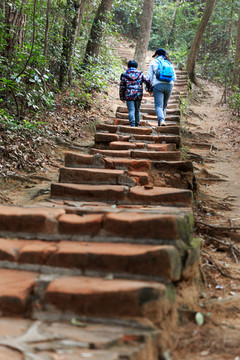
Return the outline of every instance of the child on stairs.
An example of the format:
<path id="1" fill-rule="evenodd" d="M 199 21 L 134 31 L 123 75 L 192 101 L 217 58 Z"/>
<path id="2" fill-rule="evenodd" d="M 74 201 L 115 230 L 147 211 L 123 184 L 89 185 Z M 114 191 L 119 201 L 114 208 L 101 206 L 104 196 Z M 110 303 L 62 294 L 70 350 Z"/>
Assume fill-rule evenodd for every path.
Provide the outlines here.
<path id="1" fill-rule="evenodd" d="M 150 83 L 145 77 L 141 71 L 137 70 L 138 64 L 135 60 L 130 60 L 128 63 L 128 68 L 125 73 L 121 74 L 120 81 L 120 87 L 119 92 L 120 98 L 123 102 L 127 104 L 129 117 L 130 126 L 134 126 L 138 127 L 140 122 L 140 110 L 141 102 L 143 94 L 143 83 L 147 83 L 147 87 Z"/>

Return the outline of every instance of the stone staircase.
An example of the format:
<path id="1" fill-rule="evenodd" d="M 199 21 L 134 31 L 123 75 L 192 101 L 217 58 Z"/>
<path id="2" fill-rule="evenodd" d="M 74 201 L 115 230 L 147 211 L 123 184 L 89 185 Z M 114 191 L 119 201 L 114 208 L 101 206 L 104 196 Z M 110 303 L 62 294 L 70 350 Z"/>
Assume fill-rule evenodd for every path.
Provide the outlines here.
<path id="1" fill-rule="evenodd" d="M 139 128 L 128 127 L 127 107 L 118 106 L 116 118 L 97 125 L 94 147 L 87 153 L 65 152 L 65 166 L 60 169 L 58 183 L 51 184 L 51 198 L 48 203 L 25 207 L 0 206 L 0 310 L 3 316 L 12 316 L 32 319 L 25 330 L 30 340 L 21 343 L 28 345 L 22 351 L 26 359 L 56 359 L 55 355 L 59 349 L 65 354 L 72 354 L 57 359 L 73 359 L 88 357 L 98 360 L 118 360 L 122 359 L 147 360 L 158 360 L 166 345 L 168 326 L 178 325 L 173 316 L 177 310 L 178 287 L 191 285 L 198 276 L 199 242 L 193 238 L 193 217 L 192 210 L 193 168 L 191 162 L 182 160 L 180 149 L 181 144 L 179 103 L 181 90 L 185 95 L 187 82 L 185 74 L 180 73 L 167 113 L 166 127 L 158 127 L 152 98 L 145 94 L 141 109 L 142 117 Z M 50 341 L 59 341 L 58 346 L 54 343 L 51 348 L 37 348 L 32 345 L 43 336 L 45 345 L 52 327 L 56 336 Z M 39 329 L 35 338 L 28 330 L 35 326 Z M 9 351 L 0 336 L 0 348 Z"/>

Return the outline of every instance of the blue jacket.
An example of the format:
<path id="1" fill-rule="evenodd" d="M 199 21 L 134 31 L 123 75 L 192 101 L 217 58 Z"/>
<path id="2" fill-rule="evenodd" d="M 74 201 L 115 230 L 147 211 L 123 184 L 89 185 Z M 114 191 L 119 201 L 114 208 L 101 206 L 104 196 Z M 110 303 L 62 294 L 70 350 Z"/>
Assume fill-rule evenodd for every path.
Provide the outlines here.
<path id="1" fill-rule="evenodd" d="M 151 61 L 151 63 L 150 63 L 147 75 L 147 80 L 148 78 L 151 82 L 152 86 L 154 86 L 158 84 L 159 83 L 167 83 L 163 81 L 160 81 L 157 79 L 155 74 L 157 70 L 158 66 L 158 59 L 163 58 L 164 57 L 160 55 L 161 56 L 159 56 Z M 176 75 L 174 70 L 174 78 L 172 83 L 176 81 Z"/>

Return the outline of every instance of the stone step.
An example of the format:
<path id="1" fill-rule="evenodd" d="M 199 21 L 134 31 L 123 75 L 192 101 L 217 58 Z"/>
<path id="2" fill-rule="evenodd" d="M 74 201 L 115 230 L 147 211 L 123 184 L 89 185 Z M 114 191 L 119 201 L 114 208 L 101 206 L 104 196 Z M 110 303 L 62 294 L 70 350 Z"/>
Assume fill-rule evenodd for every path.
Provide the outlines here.
<path id="1" fill-rule="evenodd" d="M 144 135 L 134 135 L 132 140 L 143 142 L 144 141 L 148 143 L 167 144 L 172 144 L 170 143 L 176 144 L 177 147 L 179 147 L 181 143 L 181 137 L 177 135 L 173 135 L 163 134 L 161 135 L 154 135 L 150 136 Z"/>
<path id="2" fill-rule="evenodd" d="M 122 135 L 106 133 L 96 133 L 95 136 L 95 142 L 98 143 L 102 143 L 100 142 L 107 143 L 114 141 L 129 141 L 131 139 L 131 135 L 122 136 Z"/>
<path id="3" fill-rule="evenodd" d="M 160 134 L 162 135 L 138 135 L 132 134 L 131 138 L 129 137 L 127 137 L 123 138 L 119 136 L 114 134 L 102 133 L 96 133 L 95 136 L 95 145 L 103 143 L 108 144 L 117 141 L 128 141 L 131 139 L 131 142 L 138 141 L 142 143 L 142 142 L 155 143 L 174 143 L 178 146 L 180 146 L 181 142 L 181 140 L 180 136 L 176 135 Z"/>
<path id="4" fill-rule="evenodd" d="M 117 150 L 138 149 L 142 149 L 160 151 L 172 151 L 176 150 L 176 144 L 149 144 L 145 143 L 129 142 L 112 142 L 109 144 L 109 148 L 113 150 Z M 133 156 L 131 155 L 130 155 L 131 157 Z"/>
<path id="5" fill-rule="evenodd" d="M 143 104 L 140 109 L 140 113 L 149 113 L 154 112 L 155 114 L 155 109 L 154 104 L 150 105 L 145 105 Z M 179 108 L 179 101 L 177 101 L 173 103 L 168 103 L 168 105 L 167 109 L 172 110 L 178 110 Z M 128 113 L 128 108 L 125 106 L 118 106 L 116 112 L 119 113 Z"/>
<path id="6" fill-rule="evenodd" d="M 131 159 L 131 153 L 128 154 L 128 158 L 117 158 L 113 157 L 110 151 L 111 157 L 106 157 L 103 155 L 101 155 L 101 150 L 96 150 L 96 154 L 92 155 L 80 154 L 72 152 L 65 152 L 65 166 L 74 168 L 81 167 L 88 167 L 112 169 L 120 169 L 134 171 L 149 171 L 149 162 L 145 160 L 144 161 L 140 160 L 135 160 Z M 175 149 L 169 147 L 174 146 L 174 144 L 169 145 L 162 145 L 162 147 L 171 150 Z M 91 149 L 91 153 L 95 151 L 95 149 Z M 127 141 L 126 144 L 130 144 Z M 119 155 L 119 152 L 116 153 Z"/>
<path id="7" fill-rule="evenodd" d="M 131 158 L 131 150 L 118 150 L 102 149 L 92 148 L 91 151 L 91 153 L 96 154 L 101 154 L 105 156 L 111 157 L 111 156 L 115 157 L 126 158 Z"/>
<path id="8" fill-rule="evenodd" d="M 180 115 L 172 115 L 170 116 L 166 116 L 165 120 L 167 125 L 170 125 L 170 122 L 177 122 L 179 125 L 180 121 Z M 154 115 L 148 115 L 146 114 L 142 116 L 143 120 L 154 121 L 156 121 L 157 124 L 157 118 L 156 114 Z"/>
<path id="9" fill-rule="evenodd" d="M 51 281 L 47 287 L 42 301 L 39 305 L 40 309 L 42 305 L 45 310 L 55 313 L 59 312 L 64 313 L 70 312 L 84 317 L 105 318 L 122 318 L 126 319 L 137 318 L 147 318 L 152 321 L 156 320 L 156 314 L 162 306 L 169 307 L 168 303 L 167 290 L 166 286 L 160 283 L 114 279 L 115 280 L 108 280 L 97 277 L 85 277 L 77 276 L 75 277 L 64 277 Z"/>
<path id="10" fill-rule="evenodd" d="M 33 297 L 33 293 L 34 287 L 38 277 L 38 274 L 34 272 L 16 270 L 0 269 L 0 311 L 3 316 L 9 315 L 13 316 L 19 315 L 17 316 L 23 315 L 26 317 L 31 314 Z"/>
<path id="11" fill-rule="evenodd" d="M 132 158 L 137 159 L 148 159 L 154 161 L 163 161 L 161 160 L 170 161 L 177 161 L 181 160 L 181 152 L 179 151 L 155 151 L 147 150 L 149 151 L 139 150 L 133 150 L 132 153 Z"/>
<path id="12" fill-rule="evenodd" d="M 192 192 L 188 190 L 182 190 L 180 189 L 159 187 L 147 188 L 136 186 L 132 188 L 119 185 L 92 185 L 80 184 L 82 185 L 74 184 L 63 184 L 53 183 L 51 186 L 51 197 L 54 198 L 71 200 L 90 201 L 102 201 L 114 204 L 143 204 L 179 206 L 191 206 L 192 202 Z"/>
<path id="13" fill-rule="evenodd" d="M 135 277 L 154 278 L 163 281 L 176 281 L 180 280 L 182 269 L 182 261 L 179 252 L 175 246 L 171 245 L 153 245 L 101 242 L 62 241 L 56 242 L 50 241 L 5 239 L 1 239 L 0 244 L 0 265 L 4 262 L 6 267 L 11 266 L 25 271 L 30 267 L 36 271 L 50 273 L 63 272 L 75 275 L 81 275 L 85 274 L 90 275 L 97 272 L 105 277 L 108 273 L 115 274 L 114 277 L 131 278 Z M 77 215 L 66 215 L 65 230 L 69 230 L 71 222 L 67 223 L 67 216 L 71 219 Z M 131 233 L 131 221 L 125 224 L 130 227 L 130 235 Z M 153 233 L 149 227 L 150 232 Z"/>
<path id="14" fill-rule="evenodd" d="M 132 239 L 135 243 L 142 239 L 156 240 L 159 244 L 165 241 L 174 241 L 181 240 L 188 244 L 191 238 L 193 229 L 191 223 L 191 213 L 187 207 L 185 213 L 182 209 L 174 210 L 171 208 L 167 208 L 164 215 L 163 208 L 151 208 L 149 214 L 146 209 L 128 208 L 107 207 L 105 206 L 95 207 L 95 212 L 91 213 L 92 209 L 89 204 L 93 199 L 88 198 L 88 205 L 80 210 L 76 207 L 65 207 L 60 208 L 3 206 L 0 207 L 0 236 L 9 238 L 51 240 L 51 241 L 67 239 L 82 241 L 104 241 L 115 238 L 122 243 Z M 159 206 L 161 201 L 166 205 L 172 201 L 174 205 L 181 201 L 185 202 L 183 206 L 191 205 L 191 191 L 168 188 L 158 188 L 146 189 L 143 187 L 136 187 L 133 189 L 128 189 L 129 197 L 133 198 L 133 206 L 135 202 L 141 203 L 141 198 L 147 199 L 146 204 Z M 87 185 L 59 184 L 55 184 L 61 188 L 71 186 L 86 192 Z M 112 195 L 115 191 L 108 186 L 101 186 L 101 190 L 112 190 Z M 10 248 L 7 257 L 15 256 L 15 252 Z M 96 186 L 89 186 L 88 190 L 97 192 Z M 34 226 L 29 226 L 30 221 Z M 114 198 L 111 198 L 111 204 Z"/>
<path id="15" fill-rule="evenodd" d="M 165 133 L 170 134 L 174 134 L 179 135 L 180 133 L 180 127 L 176 125 L 170 124 L 169 126 L 169 123 L 166 123 L 166 126 L 156 126 L 155 131 L 158 133 L 164 134 Z"/>
<path id="16" fill-rule="evenodd" d="M 149 161 L 179 161 L 181 158 L 181 152 L 175 150 L 177 144 L 146 144 L 146 150 L 137 150 L 131 149 L 130 154 L 128 150 L 123 150 L 123 147 L 119 147 L 119 149 L 115 150 L 91 149 L 96 154 L 102 154 L 102 155 L 116 158 L 119 157 L 121 158 L 124 154 L 129 154 L 130 159 L 129 160 L 129 164 L 132 164 L 132 159 L 142 161 L 142 160 Z M 116 160 L 112 160 L 106 159 L 106 166 L 109 166 L 109 168 L 114 168 L 119 162 L 115 163 Z M 120 166 L 124 163 L 120 160 Z M 171 146 L 172 148 L 173 151 L 171 151 Z M 136 164 L 134 167 L 138 165 Z"/>
<path id="17" fill-rule="evenodd" d="M 116 185 L 122 182 L 121 180 L 125 174 L 124 170 L 109 169 L 85 168 L 76 168 L 64 167 L 60 169 L 59 182 L 64 183 L 87 184 L 91 183 L 92 184 L 109 184 Z"/>
<path id="18" fill-rule="evenodd" d="M 90 317 L 113 318 L 148 318 L 152 321 L 155 321 L 149 309 L 157 311 L 160 306 L 167 303 L 167 289 L 166 285 L 160 283 L 143 281 L 116 279 L 110 280 L 99 277 L 73 276 L 68 276 L 56 277 L 56 275 L 48 278 L 41 277 L 37 272 L 33 272 L 16 270 L 0 269 L 0 310 L 3 315 L 37 316 L 41 312 L 45 313 L 70 312 L 71 314 Z"/>
<path id="19" fill-rule="evenodd" d="M 155 330 L 149 325 L 144 326 L 144 322 L 138 322 L 138 328 L 134 327 L 135 323 L 123 324 L 106 324 L 79 321 L 74 317 L 65 318 L 65 324 L 61 319 L 63 320 L 63 315 L 57 318 L 46 313 L 39 320 L 21 319 L 18 317 L 1 317 L 0 322 L 1 360 L 23 360 L 23 355 L 19 349 L 28 354 L 26 359 L 55 360 L 75 360 L 83 359 L 87 357 L 93 360 L 118 360 L 122 358 L 134 360 L 144 359 L 153 359 L 153 354 L 159 354 L 159 330 Z M 51 319 L 55 318 L 55 321 Z"/>
<path id="20" fill-rule="evenodd" d="M 152 134 L 153 129 L 152 126 L 148 126 L 144 127 L 143 126 L 137 127 L 131 127 L 130 125 L 126 126 L 116 125 L 102 124 L 100 124 L 96 126 L 97 131 L 101 133 L 102 131 L 102 133 L 106 132 L 112 134 L 112 133 L 123 134 L 131 134 L 148 135 Z M 167 133 L 178 134 L 178 136 L 180 132 L 180 128 L 179 126 L 167 123 L 166 126 L 158 126 L 156 127 L 156 131 L 160 133 Z"/>
<path id="21" fill-rule="evenodd" d="M 166 114 L 169 115 L 176 115 L 180 116 L 180 110 L 177 108 L 173 109 L 167 109 Z M 126 112 L 116 112 L 116 118 L 124 119 L 128 119 L 128 113 Z M 149 109 L 148 111 L 149 115 L 154 115 L 156 114 L 155 110 L 153 110 Z"/>
<path id="22" fill-rule="evenodd" d="M 157 126 L 157 117 L 153 115 L 149 116 L 150 115 L 143 115 L 143 117 L 144 119 L 146 116 L 146 120 L 140 120 L 140 126 Z M 166 117 L 165 121 L 167 125 L 176 124 L 176 125 L 180 123 L 180 116 L 176 115 L 172 115 L 170 116 L 166 116 Z M 127 119 L 123 119 L 118 118 L 114 119 L 114 124 L 117 125 L 129 125 L 129 120 Z"/>
<path id="23" fill-rule="evenodd" d="M 60 169 L 59 182 L 61 183 L 84 184 L 98 184 L 121 185 L 131 186 L 140 185 L 147 185 L 149 182 L 148 172 L 128 171 L 116 169 L 112 169 L 84 168 L 78 168 L 64 167 Z"/>
<path id="24" fill-rule="evenodd" d="M 152 133 L 152 128 L 150 127 L 136 127 L 117 125 L 100 124 L 96 126 L 96 130 L 99 132 L 118 133 L 138 134 L 149 135 Z"/>

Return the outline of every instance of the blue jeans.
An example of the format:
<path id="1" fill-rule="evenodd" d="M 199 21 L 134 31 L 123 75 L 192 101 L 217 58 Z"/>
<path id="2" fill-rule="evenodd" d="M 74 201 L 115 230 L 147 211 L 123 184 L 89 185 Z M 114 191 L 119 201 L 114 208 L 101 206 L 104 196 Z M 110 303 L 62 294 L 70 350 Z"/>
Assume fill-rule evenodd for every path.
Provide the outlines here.
<path id="1" fill-rule="evenodd" d="M 157 116 L 158 120 L 158 124 L 159 126 L 161 121 L 165 120 L 167 104 L 172 92 L 173 88 L 173 83 L 157 83 L 153 88 L 154 101 L 155 105 L 155 109 Z"/>
<path id="2" fill-rule="evenodd" d="M 127 100 L 126 103 L 128 108 L 129 118 L 130 126 L 139 126 L 140 118 L 140 112 L 141 100 Z"/>

